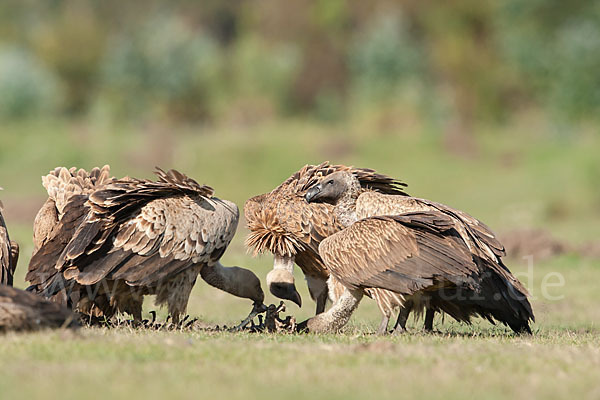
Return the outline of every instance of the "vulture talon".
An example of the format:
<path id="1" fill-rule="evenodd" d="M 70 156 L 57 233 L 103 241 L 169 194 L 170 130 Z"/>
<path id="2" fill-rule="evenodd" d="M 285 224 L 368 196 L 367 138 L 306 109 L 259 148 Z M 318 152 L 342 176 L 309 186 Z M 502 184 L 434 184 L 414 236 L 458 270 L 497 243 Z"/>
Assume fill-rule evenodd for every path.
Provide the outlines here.
<path id="1" fill-rule="evenodd" d="M 303 321 L 303 322 L 296 324 L 294 332 L 299 333 L 307 333 L 309 332 L 308 325 L 308 320 Z"/>
<path id="2" fill-rule="evenodd" d="M 229 329 L 230 332 L 237 332 L 243 330 L 253 319 L 254 318 L 261 313 L 265 312 L 268 308 L 263 304 L 257 304 L 255 303 L 251 312 L 250 313 L 241 323 L 236 326 Z"/>
<path id="3" fill-rule="evenodd" d="M 190 320 L 185 326 L 186 329 L 190 328 L 197 320 L 198 322 L 198 318 L 193 318 L 195 319 Z"/>
<path id="4" fill-rule="evenodd" d="M 151 325 L 155 325 L 153 324 L 155 323 L 157 314 L 156 311 L 152 310 L 148 312 L 152 315 L 152 319 L 150 323 Z"/>

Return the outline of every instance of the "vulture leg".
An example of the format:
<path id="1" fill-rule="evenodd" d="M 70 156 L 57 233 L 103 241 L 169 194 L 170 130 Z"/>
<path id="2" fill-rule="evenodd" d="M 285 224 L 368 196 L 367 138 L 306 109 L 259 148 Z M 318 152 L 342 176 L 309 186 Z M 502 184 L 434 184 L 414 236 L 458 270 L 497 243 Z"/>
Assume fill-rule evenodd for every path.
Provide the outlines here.
<path id="1" fill-rule="evenodd" d="M 400 334 L 406 331 L 406 323 L 408 319 L 410 312 L 412 311 L 413 303 L 411 300 L 407 300 L 400 308 L 398 316 L 396 323 L 394 327 L 394 334 Z"/>
<path id="2" fill-rule="evenodd" d="M 180 319 L 186 312 L 187 305 L 191 291 L 195 283 L 201 265 L 196 265 L 188 268 L 179 273 L 172 278 L 159 285 L 157 290 L 156 303 L 158 305 L 167 304 L 168 308 L 168 312 L 171 317 L 174 324 L 178 324 Z"/>
<path id="3" fill-rule="evenodd" d="M 387 329 L 390 317 L 388 314 L 383 314 L 381 322 L 376 334 L 379 335 L 384 335 L 387 333 Z"/>
<path id="4" fill-rule="evenodd" d="M 435 311 L 431 309 L 428 308 L 426 311 L 424 327 L 425 331 L 430 332 L 434 331 L 433 330 L 433 323 Z"/>
<path id="5" fill-rule="evenodd" d="M 298 331 L 305 331 L 317 333 L 333 333 L 338 331 L 346 325 L 355 309 L 357 308 L 363 296 L 363 290 L 351 290 L 346 288 L 344 292 L 328 311 L 317 315 L 301 323 L 297 327 Z"/>

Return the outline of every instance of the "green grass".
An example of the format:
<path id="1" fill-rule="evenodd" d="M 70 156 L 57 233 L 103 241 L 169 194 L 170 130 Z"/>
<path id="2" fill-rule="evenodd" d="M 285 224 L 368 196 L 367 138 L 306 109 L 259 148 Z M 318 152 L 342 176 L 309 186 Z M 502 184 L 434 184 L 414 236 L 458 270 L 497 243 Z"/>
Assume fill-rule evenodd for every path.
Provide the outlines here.
<path id="1" fill-rule="evenodd" d="M 378 337 L 373 335 L 380 318 L 375 303 L 365 299 L 342 335 L 287 335 L 136 331 L 126 328 L 16 334 L 0 336 L 0 398 L 28 397 L 207 398 L 447 398 L 600 398 L 597 380 L 600 363 L 600 296 L 596 284 L 600 279 L 600 261 L 569 255 L 545 261 L 536 260 L 530 269 L 524 260 L 508 260 L 508 264 L 530 289 L 536 318 L 533 337 L 513 337 L 506 328 L 478 320 L 470 327 L 437 317 L 435 327 L 439 334 L 421 334 L 421 322 L 410 321 L 410 334 L 399 337 Z M 435 135 L 426 131 L 409 132 L 369 115 L 336 125 L 323 125 L 299 120 L 252 126 L 190 127 L 175 128 L 159 125 L 114 127 L 83 122 L 39 121 L 1 126 L 0 191 L 11 236 L 20 242 L 22 250 L 15 283 L 22 288 L 31 250 L 32 219 L 45 197 L 39 176 L 58 165 L 86 167 L 110 163 L 114 174 L 149 177 L 154 166 L 174 167 L 215 188 L 218 196 L 233 200 L 241 207 L 248 197 L 268 191 L 303 165 L 325 160 L 375 168 L 408 181 L 410 193 L 456 206 L 482 219 L 497 231 L 534 226 L 549 229 L 558 237 L 577 244 L 600 236 L 600 167 L 597 156 L 600 138 L 582 131 L 569 136 L 544 126 L 520 125 L 484 131 L 475 142 L 476 150 L 468 159 L 449 154 Z M 251 302 L 230 296 L 199 281 L 191 296 L 188 312 L 209 324 L 233 324 L 249 313 Z M 263 280 L 273 261 L 269 256 L 250 258 L 242 244 L 247 233 L 243 222 L 222 262 L 251 268 Z M 301 309 L 290 303 L 287 313 L 303 320 L 315 312 L 299 270 L 295 273 L 304 304 Z M 557 283 L 557 273 L 564 279 L 564 285 L 548 286 L 543 282 Z M 154 308 L 150 298 L 145 303 L 145 313 Z M 269 294 L 266 302 L 278 302 Z"/>

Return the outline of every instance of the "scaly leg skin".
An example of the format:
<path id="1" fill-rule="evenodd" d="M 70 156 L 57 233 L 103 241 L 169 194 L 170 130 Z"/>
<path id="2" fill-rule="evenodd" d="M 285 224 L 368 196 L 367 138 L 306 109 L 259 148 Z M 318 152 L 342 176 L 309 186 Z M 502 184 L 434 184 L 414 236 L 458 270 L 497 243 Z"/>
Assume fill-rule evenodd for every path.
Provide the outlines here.
<path id="1" fill-rule="evenodd" d="M 389 315 L 385 314 L 383 314 L 381 322 L 379 327 L 376 333 L 378 335 L 384 335 L 387 333 L 387 329 L 390 317 Z"/>
<path id="2" fill-rule="evenodd" d="M 424 327 L 425 331 L 430 333 L 433 332 L 433 323 L 435 311 L 431 309 L 427 309 L 426 311 Z"/>
<path id="3" fill-rule="evenodd" d="M 335 333 L 342 329 L 347 323 L 363 296 L 363 290 L 350 290 L 346 288 L 344 292 L 328 311 L 317 315 L 299 324 L 297 328 L 299 332 L 306 331 L 313 333 Z"/>
<path id="4" fill-rule="evenodd" d="M 402 306 L 400 308 L 398 316 L 393 332 L 396 335 L 406 332 L 406 323 L 408 319 L 409 315 L 412 310 L 413 303 L 409 300 Z"/>

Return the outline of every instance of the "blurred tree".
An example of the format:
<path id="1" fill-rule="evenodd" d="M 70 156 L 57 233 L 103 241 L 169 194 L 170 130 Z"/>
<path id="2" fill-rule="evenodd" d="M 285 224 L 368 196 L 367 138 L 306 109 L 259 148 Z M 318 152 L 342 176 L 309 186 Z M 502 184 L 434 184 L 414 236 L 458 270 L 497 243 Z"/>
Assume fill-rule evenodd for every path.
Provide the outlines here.
<path id="1" fill-rule="evenodd" d="M 585 117 L 597 118 L 600 114 L 600 61 L 600 3 L 596 1 L 576 0 L 565 2 L 557 0 L 507 0 L 498 10 L 497 30 L 502 50 L 523 73 L 523 85 L 527 87 L 531 96 L 543 104 L 548 104 L 561 114 L 574 118 Z"/>
<path id="2" fill-rule="evenodd" d="M 148 20 L 128 33 L 117 36 L 110 45 L 102 66 L 102 88 L 101 99 L 108 104 L 113 113 L 129 117 L 137 114 L 146 115 L 166 116 L 183 119 L 196 119 L 210 116 L 210 96 L 212 83 L 218 81 L 221 62 L 218 46 L 212 38 L 191 29 L 175 16 L 162 14 Z"/>
<path id="3" fill-rule="evenodd" d="M 422 103 L 435 103 L 443 131 L 458 144 L 473 131 L 478 121 L 501 122 L 518 110 L 546 109 L 555 115 L 579 119 L 597 119 L 600 109 L 600 1 L 564 0 L 392 0 L 352 1 L 334 0 L 207 0 L 199 3 L 187 0 L 152 0 L 123 2 L 116 0 L 3 0 L 0 4 L 0 46 L 23 49 L 64 88 L 64 109 L 71 115 L 82 115 L 97 106 L 128 117 L 155 114 L 184 119 L 227 117 L 226 107 L 250 109 L 246 114 L 287 115 L 298 112 L 332 120 L 345 114 L 350 99 L 364 98 L 356 104 L 378 105 L 373 93 L 392 102 L 409 90 L 420 93 Z M 432 119 L 425 106 L 422 119 Z"/>
<path id="4" fill-rule="evenodd" d="M 105 52 L 106 28 L 100 20 L 100 16 L 91 1 L 67 0 L 62 2 L 54 11 L 54 15 L 41 21 L 32 33 L 32 46 L 37 55 L 60 77 L 65 87 L 66 112 L 71 113 L 80 113 L 87 110 L 88 106 L 96 94 L 99 66 Z"/>

